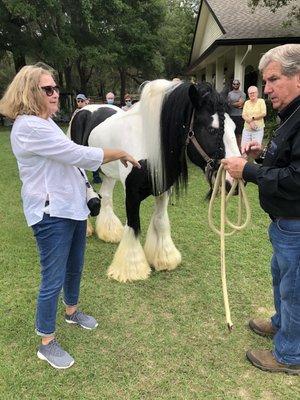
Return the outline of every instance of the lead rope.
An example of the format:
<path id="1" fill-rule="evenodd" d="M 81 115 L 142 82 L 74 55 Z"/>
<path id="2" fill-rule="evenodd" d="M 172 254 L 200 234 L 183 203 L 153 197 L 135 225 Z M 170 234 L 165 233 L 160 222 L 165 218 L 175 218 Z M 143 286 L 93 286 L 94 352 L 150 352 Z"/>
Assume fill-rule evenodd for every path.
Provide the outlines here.
<path id="1" fill-rule="evenodd" d="M 246 228 L 249 223 L 251 215 L 249 203 L 245 190 L 244 184 L 242 179 L 234 179 L 233 184 L 227 196 L 225 191 L 226 173 L 222 164 L 221 164 L 219 169 L 217 175 L 209 205 L 208 216 L 209 225 L 213 231 L 220 236 L 220 247 L 221 269 L 221 274 L 223 295 L 226 319 L 228 329 L 231 332 L 233 328 L 233 324 L 231 320 L 231 316 L 228 296 L 226 276 L 225 251 L 225 237 L 233 235 L 236 231 L 240 231 L 245 228 Z M 227 215 L 227 206 L 231 197 L 237 186 L 238 186 L 238 192 L 239 196 L 238 203 L 238 213 L 237 224 L 233 224 L 229 219 Z M 220 230 L 217 229 L 213 221 L 213 207 L 220 188 L 221 186 L 221 199 L 220 222 Z M 245 221 L 241 223 L 243 208 L 245 209 Z M 229 232 L 225 232 L 226 225 L 233 229 Z"/>

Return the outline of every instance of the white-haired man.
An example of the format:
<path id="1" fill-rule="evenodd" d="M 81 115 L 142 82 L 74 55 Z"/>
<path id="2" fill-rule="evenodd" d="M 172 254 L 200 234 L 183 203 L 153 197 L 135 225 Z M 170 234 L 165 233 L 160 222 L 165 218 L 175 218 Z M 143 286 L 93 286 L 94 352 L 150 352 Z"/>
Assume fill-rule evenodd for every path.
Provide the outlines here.
<path id="1" fill-rule="evenodd" d="M 269 50 L 260 60 L 259 67 L 265 82 L 265 91 L 277 112 L 281 122 L 264 151 L 258 142 L 252 141 L 246 144 L 242 149 L 246 154 L 256 158 L 262 164 L 251 164 L 241 157 L 234 157 L 222 160 L 223 165 L 233 178 L 240 178 L 258 185 L 260 204 L 264 211 L 268 213 L 272 221 L 269 228 L 269 234 L 273 249 L 273 255 L 271 263 L 275 312 L 270 320 L 253 319 L 249 323 L 250 328 L 256 333 L 262 336 L 273 336 L 274 351 L 264 350 L 247 351 L 247 357 L 253 365 L 263 370 L 274 372 L 283 372 L 300 375 L 300 44 L 287 44 Z"/>

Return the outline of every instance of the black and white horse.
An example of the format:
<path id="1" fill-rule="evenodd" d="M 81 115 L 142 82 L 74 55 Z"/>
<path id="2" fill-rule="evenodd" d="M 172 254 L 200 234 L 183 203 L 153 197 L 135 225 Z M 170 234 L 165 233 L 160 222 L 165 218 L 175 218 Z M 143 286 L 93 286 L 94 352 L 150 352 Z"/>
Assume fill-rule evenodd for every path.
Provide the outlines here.
<path id="1" fill-rule="evenodd" d="M 102 198 L 101 210 L 96 222 L 96 231 L 99 238 L 108 242 L 120 242 L 108 271 L 108 276 L 122 282 L 148 278 L 151 271 L 150 264 L 157 270 L 172 270 L 181 263 L 181 255 L 175 246 L 171 237 L 170 226 L 167 210 L 170 187 L 174 187 L 178 190 L 187 184 L 188 173 L 186 155 L 205 172 L 211 186 L 221 158 L 240 154 L 234 134 L 234 123 L 224 111 L 224 105 L 217 92 L 207 83 L 198 84 L 176 83 L 165 80 L 156 80 L 146 84 L 142 92 L 140 101 L 130 110 L 125 112 L 115 106 L 103 105 L 94 105 L 86 106 L 75 115 L 70 125 L 71 139 L 78 143 L 105 148 L 121 148 L 135 157 L 143 165 L 141 169 L 131 167 L 125 168 L 119 160 L 101 165 L 104 178 L 99 192 Z M 140 222 L 139 211 L 141 202 L 150 195 L 155 195 L 155 209 L 148 229 L 144 249 L 139 242 Z M 113 191 L 116 180 L 120 180 L 124 186 L 127 220 L 125 229 L 113 210 Z"/>

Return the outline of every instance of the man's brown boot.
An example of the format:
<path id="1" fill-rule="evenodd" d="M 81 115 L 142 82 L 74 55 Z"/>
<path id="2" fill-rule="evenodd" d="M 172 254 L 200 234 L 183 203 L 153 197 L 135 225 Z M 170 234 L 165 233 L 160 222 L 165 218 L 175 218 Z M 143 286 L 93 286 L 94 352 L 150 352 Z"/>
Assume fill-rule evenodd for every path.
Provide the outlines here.
<path id="1" fill-rule="evenodd" d="M 250 329 L 256 333 L 261 336 L 267 336 L 272 337 L 276 334 L 277 330 L 272 324 L 270 320 L 260 319 L 252 319 L 249 321 L 249 325 Z"/>
<path id="2" fill-rule="evenodd" d="M 249 350 L 246 354 L 249 361 L 256 367 L 262 370 L 272 372 L 284 372 L 291 375 L 300 375 L 300 365 L 291 365 L 279 363 L 275 358 L 272 352 L 268 350 L 252 350 L 254 351 Z"/>

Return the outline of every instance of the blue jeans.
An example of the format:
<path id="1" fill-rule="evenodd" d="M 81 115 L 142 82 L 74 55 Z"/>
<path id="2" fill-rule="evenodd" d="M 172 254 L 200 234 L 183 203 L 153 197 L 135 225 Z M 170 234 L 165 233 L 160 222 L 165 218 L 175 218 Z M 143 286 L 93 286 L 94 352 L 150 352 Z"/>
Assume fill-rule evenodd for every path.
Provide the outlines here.
<path id="1" fill-rule="evenodd" d="M 86 221 L 79 221 L 63 218 L 51 217 L 47 214 L 44 214 L 43 219 L 32 227 L 36 239 L 40 257 L 41 271 L 41 282 L 37 301 L 36 322 L 36 331 L 39 336 L 49 336 L 55 332 L 58 298 L 63 287 L 64 298 L 65 304 L 70 306 L 77 305 L 79 296 L 80 285 L 82 269 L 83 269 L 86 238 Z"/>
<path id="2" fill-rule="evenodd" d="M 280 218 L 271 223 L 269 229 L 269 234 L 273 249 L 273 255 L 271 263 L 271 268 L 273 281 L 274 301 L 276 311 L 272 319 L 272 324 L 279 330 L 274 337 L 274 355 L 278 361 L 287 364 L 300 364 L 300 220 L 284 219 Z"/>

